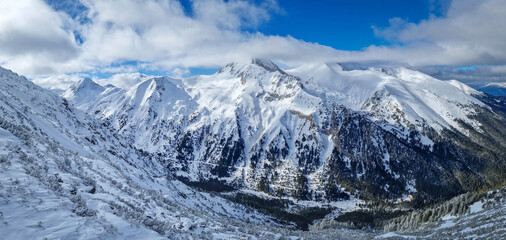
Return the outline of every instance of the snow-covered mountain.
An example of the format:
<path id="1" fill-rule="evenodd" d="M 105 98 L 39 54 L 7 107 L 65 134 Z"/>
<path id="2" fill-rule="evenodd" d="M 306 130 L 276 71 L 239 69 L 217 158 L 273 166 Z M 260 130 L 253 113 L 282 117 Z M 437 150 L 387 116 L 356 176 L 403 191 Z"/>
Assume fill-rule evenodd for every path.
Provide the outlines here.
<path id="1" fill-rule="evenodd" d="M 100 91 L 96 91 L 100 86 L 95 83 L 90 85 L 87 79 L 80 82 L 68 90 L 63 96 L 76 104 L 81 109 L 87 112 L 94 114 L 103 120 L 107 120 L 113 127 L 126 137 L 132 140 L 137 148 L 144 151 L 153 152 L 175 141 L 175 135 L 179 134 L 178 129 L 182 128 L 181 124 L 186 121 L 195 109 L 196 104 L 176 80 L 165 77 L 161 77 L 143 81 L 127 91 L 114 87 L 104 88 Z M 163 129 L 168 132 L 159 131 Z M 170 133 L 175 134 L 171 136 Z"/>
<path id="2" fill-rule="evenodd" d="M 427 82 L 442 85 L 446 90 L 427 88 L 427 96 L 437 96 L 421 108 L 412 102 L 417 97 L 425 104 L 421 89 L 425 76 L 407 69 L 363 70 L 343 71 L 338 64 L 327 64 L 284 71 L 268 60 L 254 59 L 250 62 L 229 64 L 215 74 L 179 80 L 164 77 L 147 80 L 127 90 L 109 86 L 101 86 L 86 78 L 64 93 L 64 98 L 41 88 L 8 70 L 0 68 L 0 231 L 5 239 L 61 238 L 108 239 L 142 238 L 149 239 L 236 239 L 241 238 L 264 239 L 302 238 L 319 239 L 365 239 L 381 233 L 337 228 L 319 230 L 326 221 L 315 223 L 311 231 L 295 231 L 293 222 L 302 221 L 309 225 L 316 214 L 311 207 L 336 207 L 326 220 L 361 207 L 363 200 L 382 199 L 395 204 L 418 206 L 484 187 L 504 185 L 505 156 L 504 102 L 454 82 L 446 83 L 429 77 Z M 491 192 L 483 209 L 471 210 L 470 217 L 462 216 L 450 221 L 470 227 L 473 234 L 486 228 L 475 228 L 475 221 L 494 227 L 505 220 L 491 221 L 482 218 L 504 212 L 503 201 Z M 427 229 L 413 234 L 417 236 L 447 236 L 447 225 L 439 227 L 431 221 Z M 412 226 L 414 213 L 387 222 L 388 231 Z M 225 188 L 223 183 L 241 190 L 221 194 L 196 190 L 188 186 Z M 446 118 L 439 114 L 437 106 L 458 105 L 461 111 L 444 108 Z M 327 76 L 317 71 L 301 71 L 310 68 L 330 72 Z M 474 206 L 481 203 L 466 198 L 467 203 Z M 502 232 L 494 231 L 488 236 L 503 236 Z M 405 115 L 405 121 L 396 121 L 395 116 Z M 404 77 L 402 70 L 417 76 Z M 390 232 L 379 237 L 399 236 Z M 394 106 L 395 111 L 387 111 L 386 106 Z M 258 211 L 249 206 L 264 206 Z M 310 215 L 302 215 L 307 206 Z M 432 228 L 439 233 L 429 235 Z M 377 83 L 376 87 L 370 87 L 369 82 Z M 431 108 L 435 113 L 425 114 Z M 296 203 L 295 199 L 307 199 Z"/>
<path id="3" fill-rule="evenodd" d="M 317 200 L 336 200 L 357 197 L 371 200 L 378 197 L 400 198 L 409 194 L 414 195 L 416 200 L 423 202 L 444 198 L 504 181 L 506 144 L 504 115 L 477 99 L 472 89 L 460 83 L 440 81 L 422 73 L 403 68 L 373 68 L 365 70 L 345 70 L 337 63 L 309 64 L 285 72 L 269 60 L 253 59 L 248 62 L 229 64 L 213 75 L 193 77 L 181 80 L 159 78 L 143 81 L 127 91 L 109 87 L 95 93 L 96 86 L 85 81 L 66 92 L 65 97 L 78 108 L 105 122 L 124 136 L 139 150 L 159 157 L 162 164 L 178 177 L 187 181 L 207 181 L 217 178 L 236 188 L 262 191 L 272 195 Z M 82 99 L 79 95 L 90 96 Z"/>
<path id="4" fill-rule="evenodd" d="M 461 130 L 457 121 L 462 120 L 478 128 L 478 124 L 468 117 L 476 113 L 472 106 L 485 107 L 483 103 L 466 93 L 470 88 L 461 83 L 456 86 L 456 81 L 448 82 L 439 80 L 422 73 L 404 68 L 371 68 L 367 70 L 357 70 L 345 71 L 339 64 L 321 64 L 307 65 L 287 71 L 292 74 L 301 77 L 305 87 L 311 92 L 327 100 L 339 103 L 355 111 L 365 111 L 375 115 L 377 120 L 387 120 L 390 124 L 404 126 L 409 128 L 414 127 L 420 130 L 426 125 L 437 130 L 453 127 Z"/>
<path id="5" fill-rule="evenodd" d="M 296 234 L 278 227 L 273 218 L 211 194 L 197 191 L 176 180 L 167 179 L 167 171 L 154 156 L 149 156 L 131 147 L 129 142 L 120 136 L 116 130 L 91 117 L 70 105 L 66 100 L 47 90 L 41 88 L 10 71 L 0 68 L 0 231 L 3 239 L 98 239 L 194 239 L 216 238 L 227 239 L 252 236 L 272 239 L 287 234 Z M 87 79 L 81 83 L 94 89 L 100 89 Z"/>
<path id="6" fill-rule="evenodd" d="M 108 85 L 104 87 L 96 83 L 92 80 L 88 78 L 85 78 L 78 83 L 70 87 L 67 91 L 63 92 L 62 96 L 70 101 L 76 105 L 80 106 L 82 108 L 91 108 L 91 105 L 95 103 L 97 99 L 102 98 L 108 95 L 118 92 L 124 93 L 124 90 L 117 88 L 112 85 Z"/>

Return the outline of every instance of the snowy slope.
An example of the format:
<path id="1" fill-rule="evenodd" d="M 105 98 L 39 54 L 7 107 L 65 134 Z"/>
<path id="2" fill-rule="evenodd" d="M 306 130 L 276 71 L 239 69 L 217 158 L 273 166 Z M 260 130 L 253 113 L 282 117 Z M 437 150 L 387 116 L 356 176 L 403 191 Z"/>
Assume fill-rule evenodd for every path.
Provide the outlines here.
<path id="1" fill-rule="evenodd" d="M 105 121 L 127 137 L 133 140 L 136 147 L 146 151 L 152 152 L 166 144 L 170 144 L 177 133 L 176 125 L 184 124 L 196 105 L 177 80 L 163 77 L 146 80 L 139 83 L 127 91 L 113 87 L 107 88 L 102 88 L 98 94 L 95 94 L 94 88 L 85 87 L 81 88 L 82 84 L 68 90 L 63 97 L 74 103 L 77 108 L 94 115 L 98 118 Z M 162 136 L 160 132 L 167 127 L 172 129 L 166 129 L 167 134 Z M 82 95 L 91 97 L 85 98 L 81 98 Z"/>
<path id="2" fill-rule="evenodd" d="M 467 94 L 472 96 L 473 95 L 482 95 L 483 93 L 477 90 L 472 88 L 465 84 L 459 81 L 455 80 L 448 80 L 447 82 L 456 87 Z"/>
<path id="3" fill-rule="evenodd" d="M 479 124 L 467 116 L 475 114 L 473 106 L 484 107 L 483 103 L 468 94 L 472 89 L 452 82 L 442 81 L 422 73 L 404 68 L 395 68 L 389 69 L 379 68 L 373 68 L 366 70 L 357 70 L 345 71 L 337 64 L 326 63 L 322 64 L 305 65 L 287 72 L 301 77 L 307 89 L 331 101 L 337 102 L 357 111 L 362 110 L 373 114 L 380 120 L 386 120 L 393 125 L 397 124 L 407 127 L 413 126 L 423 130 L 425 124 L 437 130 L 452 127 L 461 130 L 457 122 L 458 118 L 478 128 Z"/>
<path id="4" fill-rule="evenodd" d="M 168 237 L 178 239 L 207 238 L 216 233 L 220 233 L 222 237 L 232 239 L 242 235 L 264 238 L 273 238 L 276 224 L 270 218 L 212 195 L 195 191 L 178 181 L 167 179 L 168 174 L 155 158 L 132 149 L 127 142 L 101 123 L 69 105 L 66 101 L 7 70 L 0 68 L 0 231 L 5 239 L 66 238 L 91 239 L 102 238 L 114 239 L 137 238 L 159 239 Z"/>
<path id="5" fill-rule="evenodd" d="M 506 187 L 479 194 L 481 196 L 477 199 L 468 197 L 466 200 L 465 196 L 479 195 L 475 193 L 460 196 L 442 204 L 453 206 L 449 208 L 443 208 L 442 211 L 447 212 L 443 217 L 439 212 L 441 209 L 434 208 L 425 210 L 425 212 L 433 211 L 424 224 L 416 221 L 414 217 L 410 219 L 405 217 L 403 221 L 397 221 L 385 227 L 387 233 L 374 237 L 377 239 L 402 239 L 406 238 L 437 239 L 504 239 L 506 236 L 504 229 L 506 225 Z M 398 227 L 399 231 L 393 232 L 392 228 Z M 473 201 L 468 200 L 473 199 Z"/>

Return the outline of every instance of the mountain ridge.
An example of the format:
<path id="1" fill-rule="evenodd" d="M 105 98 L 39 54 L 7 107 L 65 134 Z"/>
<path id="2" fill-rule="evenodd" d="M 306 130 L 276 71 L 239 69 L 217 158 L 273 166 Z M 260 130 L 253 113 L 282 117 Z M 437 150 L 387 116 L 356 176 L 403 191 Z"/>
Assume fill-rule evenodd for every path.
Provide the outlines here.
<path id="1" fill-rule="evenodd" d="M 344 70 L 337 64 L 325 63 L 283 72 L 269 60 L 252 59 L 249 63 L 230 63 L 213 75 L 196 76 L 181 80 L 176 98 L 191 107 L 189 111 L 156 120 L 165 123 L 142 131 L 155 133 L 146 138 L 131 137 L 135 141 L 144 143 L 136 147 L 162 155 L 168 168 L 178 176 L 188 178 L 193 181 L 205 181 L 216 178 L 224 180 L 235 187 L 256 190 L 262 189 L 272 195 L 287 196 L 305 199 L 334 199 L 331 195 L 344 197 L 380 194 L 389 198 L 401 198 L 406 195 L 429 191 L 428 182 L 422 175 L 429 174 L 443 189 L 451 188 L 446 198 L 474 188 L 464 179 L 469 178 L 482 184 L 491 184 L 492 179 L 482 180 L 472 159 L 481 159 L 478 154 L 469 149 L 462 153 L 462 145 L 483 148 L 477 140 L 492 137 L 482 130 L 482 121 L 475 118 L 480 114 L 492 114 L 494 121 L 505 121 L 493 113 L 489 107 L 469 94 L 469 88 L 438 80 L 424 74 L 403 68 L 356 70 Z M 487 171 L 493 171 L 490 164 L 498 164 L 500 170 L 504 164 L 500 159 L 502 150 L 485 148 L 491 158 L 485 161 Z M 412 163 L 410 158 L 423 162 L 435 162 L 421 168 L 418 163 Z M 446 171 L 450 171 L 450 179 L 442 181 Z M 143 113 L 131 126 L 147 117 Z M 114 119 L 95 115 L 100 119 L 109 121 Z M 133 135 L 137 134 L 135 128 L 129 128 Z M 492 151 L 499 155 L 493 158 Z M 449 154 L 444 148 L 452 149 Z"/>
<path id="2" fill-rule="evenodd" d="M 0 231 L 3 237 L 10 239 L 22 238 L 31 239 L 42 237 L 71 238 L 137 238 L 164 239 L 168 238 L 187 239 L 193 237 L 208 238 L 218 231 L 226 238 L 237 238 L 265 223 L 275 228 L 281 226 L 274 219 L 255 210 L 243 207 L 217 196 L 197 191 L 168 176 L 165 168 L 157 158 L 136 148 L 112 127 L 73 107 L 68 101 L 49 91 L 8 70 L 0 68 L 0 199 Z M 261 234 L 259 229 L 257 236 L 271 239 L 272 233 Z"/>
<path id="3" fill-rule="evenodd" d="M 476 105 L 471 119 L 480 123 L 482 132 L 459 120 L 464 131 L 448 128 L 438 131 L 427 126 L 423 131 L 379 120 L 365 111 L 356 111 L 336 102 L 330 102 L 306 92 L 300 78 L 277 71 L 271 72 L 253 66 L 254 74 L 203 76 L 187 80 L 155 79 L 138 85 L 140 101 L 135 101 L 136 92 L 109 87 L 99 94 L 96 103 L 74 106 L 72 98 L 65 99 L 32 83 L 10 71 L 0 68 L 0 212 L 0 229 L 7 238 L 63 237 L 104 238 L 215 238 L 234 239 L 245 237 L 276 239 L 287 237 L 357 239 L 371 238 L 381 232 L 340 229 L 344 226 L 357 226 L 356 222 L 336 222 L 368 209 L 367 204 L 383 211 L 393 204 L 404 209 L 419 208 L 463 193 L 485 188 L 498 188 L 504 185 L 504 152 L 506 141 L 501 101 L 486 95 L 475 95 L 492 107 L 480 108 Z M 383 222 L 385 230 L 412 229 L 408 232 L 383 234 L 379 237 L 416 235 L 430 237 L 447 236 L 455 222 L 477 235 L 484 229 L 491 230 L 487 236 L 501 236 L 502 232 L 493 230 L 505 219 L 491 220 L 485 216 L 499 216 L 504 210 L 504 201 L 496 198 L 505 194 L 503 188 L 482 194 L 481 202 L 474 193 L 462 195 L 436 207 L 409 213 Z M 151 115 L 147 109 L 168 111 L 170 118 Z M 190 111 L 173 108 L 194 102 Z M 104 111 L 109 105 L 117 115 L 104 116 Z M 139 118 L 151 129 L 136 128 Z M 323 221 L 313 222 L 316 217 L 330 213 Z M 309 231 L 293 231 L 295 223 L 303 230 L 309 226 Z M 207 186 L 206 192 L 188 186 Z M 123 121 L 125 125 L 122 131 L 115 124 Z M 213 188 L 227 191 L 222 193 L 213 192 Z M 475 227 L 475 220 L 485 226 Z M 433 142 L 427 145 L 424 135 Z M 212 79 L 224 82 L 213 84 Z M 418 224 L 426 224 L 419 231 Z"/>

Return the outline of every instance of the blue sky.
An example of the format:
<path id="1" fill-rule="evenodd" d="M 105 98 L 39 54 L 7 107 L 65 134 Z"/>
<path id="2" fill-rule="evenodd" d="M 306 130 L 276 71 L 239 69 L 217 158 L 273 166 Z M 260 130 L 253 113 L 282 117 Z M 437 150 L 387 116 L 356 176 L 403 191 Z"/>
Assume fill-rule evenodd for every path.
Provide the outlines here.
<path id="1" fill-rule="evenodd" d="M 360 0 L 342 0 L 334 1 L 330 0 L 314 1 L 307 5 L 307 1 L 298 0 L 288 1 L 279 1 L 283 7 L 285 14 L 275 14 L 268 23 L 260 27 L 260 31 L 267 34 L 290 35 L 296 38 L 311 42 L 315 42 L 338 49 L 349 50 L 360 50 L 371 45 L 389 45 L 390 43 L 382 39 L 375 36 L 371 26 L 388 26 L 388 20 L 393 17 L 398 17 L 409 21 L 416 22 L 428 18 L 431 13 L 429 1 L 423 0 L 401 1 L 388 0 L 384 1 Z"/>
<path id="2" fill-rule="evenodd" d="M 279 0 L 278 4 L 281 10 L 272 14 L 269 21 L 252 30 L 259 31 L 265 34 L 272 35 L 290 36 L 310 42 L 314 42 L 338 49 L 349 50 L 360 50 L 371 45 L 390 45 L 391 43 L 375 35 L 372 26 L 384 27 L 389 25 L 389 19 L 396 17 L 412 22 L 418 22 L 431 16 L 440 16 L 444 15 L 448 1 L 411 0 L 407 1 L 393 0 L 319 0 L 315 1 L 293 0 Z M 181 0 L 187 14 L 192 15 L 191 0 Z M 250 28 L 244 31 L 252 31 Z"/>
<path id="3" fill-rule="evenodd" d="M 0 64 L 33 79 L 41 79 L 55 86 L 65 86 L 84 76 L 101 78 L 127 82 L 133 81 L 129 76 L 138 79 L 140 75 L 166 75 L 181 77 L 197 74 L 210 74 L 229 62 L 255 57 L 269 58 L 285 67 L 295 67 L 304 63 L 333 61 L 376 66 L 403 66 L 422 71 L 442 79 L 456 79 L 476 87 L 489 85 L 506 87 L 506 31 L 502 30 L 506 21 L 506 1 L 500 0 L 401 0 L 326 0 L 312 1 L 290 0 L 85 0 L 1 0 L 0 5 Z"/>

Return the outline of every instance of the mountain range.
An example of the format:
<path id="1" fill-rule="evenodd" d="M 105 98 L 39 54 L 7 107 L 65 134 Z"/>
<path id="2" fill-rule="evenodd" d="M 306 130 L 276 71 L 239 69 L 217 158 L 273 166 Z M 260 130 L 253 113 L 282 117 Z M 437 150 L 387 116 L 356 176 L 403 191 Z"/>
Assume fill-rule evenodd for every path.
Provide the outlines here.
<path id="1" fill-rule="evenodd" d="M 193 77 L 180 80 L 164 77 L 146 80 L 126 90 L 108 86 L 102 87 L 87 78 L 71 88 L 62 96 L 79 109 L 102 121 L 130 141 L 136 149 L 160 158 L 163 165 L 177 178 L 191 182 L 218 181 L 233 188 L 261 191 L 273 196 L 310 200 L 334 201 L 341 199 L 357 198 L 370 200 L 378 198 L 395 199 L 413 195 L 415 200 L 424 202 L 449 198 L 461 193 L 504 183 L 506 143 L 504 112 L 479 99 L 492 98 L 457 81 L 442 81 L 406 68 L 372 68 L 365 70 L 344 69 L 337 63 L 307 64 L 295 69 L 285 71 L 267 59 L 253 59 L 248 62 L 228 64 L 214 75 Z"/>
<path id="2" fill-rule="evenodd" d="M 220 238 L 254 237 L 272 239 L 313 233 L 295 231 L 291 225 L 297 209 L 314 206 L 334 209 L 329 216 L 360 209 L 361 205 L 380 201 L 391 204 L 404 204 L 407 209 L 420 208 L 444 201 L 461 194 L 506 186 L 506 101 L 475 90 L 457 81 L 442 81 L 419 72 L 403 68 L 348 69 L 337 63 L 313 63 L 285 71 L 267 59 L 251 59 L 250 61 L 230 63 L 214 74 L 178 79 L 159 77 L 143 81 L 126 90 L 112 85 L 101 86 L 90 79 L 83 79 L 60 95 L 40 87 L 6 69 L 0 69 L 0 130 L 1 194 L 0 219 L 7 238 L 25 237 L 32 238 L 42 236 L 72 238 L 79 236 L 111 238 L 143 237 Z M 266 211 L 243 203 L 250 198 L 254 201 L 272 201 L 290 205 L 282 215 L 293 217 L 283 219 L 277 210 Z M 375 235 L 369 232 L 336 230 L 320 237 L 367 238 Z M 22 216 L 33 215 L 28 222 Z"/>

